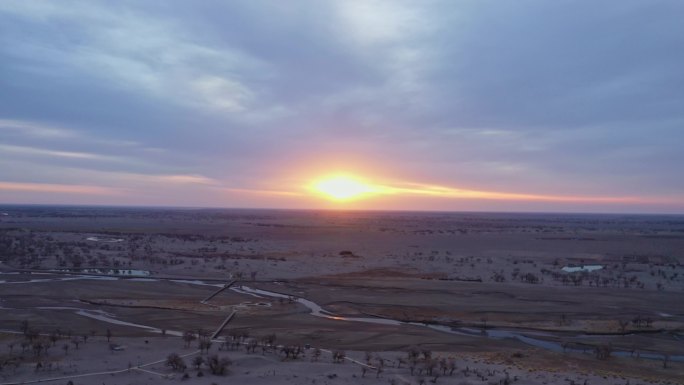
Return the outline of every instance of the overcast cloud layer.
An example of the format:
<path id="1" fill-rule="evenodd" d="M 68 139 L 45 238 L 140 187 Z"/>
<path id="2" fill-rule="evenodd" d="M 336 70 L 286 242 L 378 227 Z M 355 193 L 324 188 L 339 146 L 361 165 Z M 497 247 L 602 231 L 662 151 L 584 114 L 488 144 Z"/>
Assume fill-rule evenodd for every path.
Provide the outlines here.
<path id="1" fill-rule="evenodd" d="M 347 1 L 59 1 L 3 0 L 0 9 L 0 202 L 248 207 L 328 207 L 328 203 L 309 197 L 303 185 L 328 173 L 347 172 L 377 183 L 395 186 L 440 186 L 445 188 L 558 197 L 599 197 L 598 201 L 479 199 L 402 195 L 360 201 L 348 207 L 390 209 L 645 212 L 684 212 L 684 1 Z"/>

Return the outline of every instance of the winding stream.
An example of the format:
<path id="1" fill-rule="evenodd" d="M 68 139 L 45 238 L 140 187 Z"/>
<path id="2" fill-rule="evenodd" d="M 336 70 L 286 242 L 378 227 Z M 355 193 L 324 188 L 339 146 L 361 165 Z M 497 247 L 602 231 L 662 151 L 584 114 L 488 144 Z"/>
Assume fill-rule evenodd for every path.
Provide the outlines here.
<path id="1" fill-rule="evenodd" d="M 393 319 L 377 317 L 347 317 L 336 315 L 325 310 L 319 305 L 314 302 L 297 296 L 294 301 L 303 305 L 309 309 L 312 316 L 320 317 L 332 320 L 400 326 L 405 325 L 424 327 L 437 331 L 452 334 L 495 339 L 515 339 L 528 345 L 556 352 L 572 352 L 583 353 L 583 349 L 564 349 L 561 343 L 546 340 L 532 337 L 532 335 L 553 337 L 552 333 L 538 332 L 531 332 L 521 333 L 516 331 L 497 329 L 490 329 L 483 333 L 480 329 L 462 327 L 458 328 L 442 325 L 400 321 Z M 238 288 L 231 288 L 231 290 L 248 294 L 279 298 L 292 298 L 288 295 L 260 289 L 254 289 L 243 285 Z M 662 360 L 665 355 L 654 353 L 645 353 L 641 352 L 639 357 L 649 359 Z M 623 351 L 613 351 L 612 355 L 624 357 L 631 357 L 633 352 Z M 671 355 L 669 360 L 684 362 L 684 355 Z M 574 337 L 583 337 L 588 335 L 580 335 Z"/>
<path id="2" fill-rule="evenodd" d="M 564 349 L 560 343 L 533 337 L 531 336 L 550 337 L 554 334 L 541 332 L 521 332 L 499 329 L 490 329 L 483 333 L 480 329 L 413 322 L 407 322 L 393 319 L 378 317 L 350 317 L 340 316 L 325 310 L 319 304 L 304 298 L 291 296 L 286 294 L 259 289 L 246 286 L 230 287 L 230 290 L 245 295 L 261 298 L 267 297 L 288 299 L 292 298 L 307 308 L 312 316 L 338 321 L 355 322 L 396 326 L 407 325 L 428 328 L 439 332 L 483 338 L 498 339 L 514 339 L 531 346 L 555 352 L 585 352 L 580 349 Z M 69 310 L 78 315 L 98 320 L 107 323 L 144 329 L 156 333 L 162 333 L 161 329 L 146 325 L 132 323 L 116 319 L 114 315 L 105 312 L 101 310 L 90 310 L 73 307 L 40 307 L 36 309 L 49 310 Z M 72 277 L 37 279 L 22 281 L 4 281 L 0 280 L 0 284 L 32 283 L 58 281 L 68 281 L 88 279 L 97 280 L 119 280 L 119 277 L 94 276 L 81 275 Z M 199 280 L 171 280 L 171 282 L 203 286 L 222 287 L 224 284 L 209 283 Z M 662 360 L 665 355 L 656 353 L 640 353 L 641 358 L 657 360 Z M 624 357 L 630 357 L 633 352 L 623 351 L 613 351 L 612 355 Z M 684 362 L 684 355 L 670 355 L 670 361 Z M 156 282 L 160 280 L 152 278 L 140 278 L 135 280 L 141 282 Z M 181 331 L 166 331 L 168 335 L 183 336 Z M 589 336 L 587 335 L 578 335 L 574 338 Z"/>

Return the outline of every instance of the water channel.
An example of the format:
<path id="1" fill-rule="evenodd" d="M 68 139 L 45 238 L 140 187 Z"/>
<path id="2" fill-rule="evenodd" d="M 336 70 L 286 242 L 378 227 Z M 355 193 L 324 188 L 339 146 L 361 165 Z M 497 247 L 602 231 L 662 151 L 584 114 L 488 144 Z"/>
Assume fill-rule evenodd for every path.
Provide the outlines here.
<path id="1" fill-rule="evenodd" d="M 480 329 L 414 322 L 407 322 L 394 319 L 377 317 L 348 317 L 337 315 L 326 310 L 316 303 L 308 299 L 271 291 L 243 286 L 230 287 L 234 292 L 259 298 L 265 297 L 291 299 L 309 309 L 310 315 L 337 321 L 377 324 L 396 326 L 404 325 L 428 328 L 440 332 L 480 338 L 501 339 L 514 339 L 531 346 L 555 352 L 585 352 L 591 350 L 588 345 L 586 350 L 580 349 L 563 348 L 561 343 L 536 337 L 554 337 L 551 333 L 532 331 L 523 332 L 500 329 L 489 329 L 484 332 Z M 45 307 L 40 309 L 68 310 L 76 312 L 75 314 L 113 324 L 144 329 L 157 333 L 162 333 L 161 329 L 146 325 L 132 323 L 116 319 L 114 315 L 98 310 L 91 310 L 79 308 L 55 308 Z M 96 276 L 80 275 L 67 277 L 39 279 L 35 279 L 24 281 L 6 281 L 0 280 L 0 284 L 32 283 L 56 281 L 70 281 L 82 279 L 105 280 L 119 280 L 117 276 Z M 211 283 L 199 280 L 171 280 L 172 282 L 195 285 L 218 287 L 223 287 L 221 283 Z M 663 360 L 664 354 L 642 352 L 639 356 L 646 359 Z M 630 357 L 634 353 L 627 351 L 612 351 L 613 356 Z M 670 361 L 684 362 L 684 354 L 669 356 Z M 133 280 L 143 282 L 155 282 L 160 280 L 152 278 L 134 278 Z M 181 331 L 165 331 L 170 335 L 182 335 Z M 593 336 L 583 334 L 573 336 L 573 338 L 584 338 Z M 622 336 L 610 336 L 618 339 Z"/>

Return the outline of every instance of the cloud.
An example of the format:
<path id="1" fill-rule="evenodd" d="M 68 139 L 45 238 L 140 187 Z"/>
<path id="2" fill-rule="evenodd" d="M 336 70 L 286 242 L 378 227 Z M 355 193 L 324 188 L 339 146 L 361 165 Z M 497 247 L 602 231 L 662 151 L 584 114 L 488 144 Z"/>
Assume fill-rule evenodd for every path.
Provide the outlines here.
<path id="1" fill-rule="evenodd" d="M 0 151 L 4 151 L 17 154 L 26 155 L 32 155 L 56 157 L 75 159 L 101 160 L 112 161 L 127 161 L 126 159 L 115 157 L 106 156 L 98 154 L 81 152 L 59 151 L 38 148 L 6 145 L 0 145 Z"/>
<path id="2" fill-rule="evenodd" d="M 231 112 L 238 112 L 246 110 L 247 103 L 254 97 L 253 92 L 243 85 L 236 81 L 214 76 L 203 76 L 191 82 L 191 89 L 197 93 L 198 97 L 197 104 L 201 106 L 209 106 L 221 110 L 225 110 Z"/>
<path id="3" fill-rule="evenodd" d="M 52 143 L 77 142 L 100 145 L 122 146 L 129 147 L 139 146 L 141 144 L 131 140 L 97 137 L 96 135 L 70 128 L 53 124 L 49 124 L 27 120 L 16 120 L 0 119 L 0 131 L 4 131 L 7 135 L 11 135 L 16 138 L 27 138 L 33 141 L 43 140 Z"/>
<path id="4" fill-rule="evenodd" d="M 246 109 L 242 102 L 253 91 L 236 76 L 236 72 L 248 73 L 265 72 L 265 63 L 235 49 L 219 49 L 204 44 L 200 38 L 193 38 L 184 25 L 175 21 L 173 17 L 161 18 L 152 17 L 141 10 L 127 7 L 114 12 L 98 2 L 75 2 L 70 6 L 66 4 L 35 3 L 31 5 L 10 1 L 3 4 L 0 10 L 38 26 L 42 29 L 62 34 L 67 39 L 79 40 L 74 44 L 40 44 L 43 36 L 31 34 L 18 41 L 7 38 L 2 40 L 6 44 L 5 52 L 18 59 L 29 61 L 42 61 L 47 65 L 41 71 L 52 71 L 53 75 L 76 74 L 88 74 L 93 80 L 134 93 L 145 92 L 149 97 L 158 98 L 182 106 L 202 109 L 208 107 L 234 112 Z M 69 24 L 72 28 L 60 28 L 65 24 Z"/>
<path id="5" fill-rule="evenodd" d="M 7 182 L 0 181 L 0 191 L 4 190 L 7 191 L 34 192 L 47 193 L 62 193 L 86 195 L 119 195 L 123 193 L 121 189 L 98 186 L 59 184 L 37 183 L 29 183 Z"/>
<path id="6" fill-rule="evenodd" d="M 679 144 L 684 140 L 682 103 L 684 91 L 684 33 L 678 16 L 684 8 L 680 1 L 625 1 L 609 4 L 523 0 L 514 3 L 431 1 L 372 1 L 214 2 L 186 3 L 70 1 L 58 2 L 0 1 L 0 159 L 13 167 L 0 170 L 0 180 L 58 183 L 56 171 L 75 184 L 120 185 L 137 189 L 157 183 L 186 190 L 198 185 L 210 192 L 200 198 L 224 205 L 219 188 L 250 191 L 296 191 L 295 185 L 333 169 L 350 170 L 382 180 L 410 180 L 431 186 L 464 186 L 464 190 L 555 197 L 679 197 L 684 186 L 678 167 L 684 160 Z"/>
<path id="7" fill-rule="evenodd" d="M 12 132 L 18 134 L 39 138 L 54 139 L 74 138 L 79 136 L 76 132 L 66 129 L 42 125 L 30 122 L 4 119 L 0 119 L 0 130 Z"/>
<path id="8" fill-rule="evenodd" d="M 167 156 L 165 150 L 153 147 L 143 146 L 139 143 L 121 138 L 114 138 L 98 137 L 88 132 L 78 131 L 73 129 L 29 121 L 11 120 L 0 121 L 0 132 L 4 131 L 5 143 L 0 144 L 0 158 L 9 163 L 15 164 L 20 161 L 30 162 L 36 165 L 46 163 L 50 165 L 68 165 L 98 170 L 122 170 L 126 169 L 153 170 L 162 171 L 165 167 L 158 159 Z"/>
<path id="9" fill-rule="evenodd" d="M 200 175 L 129 175 L 136 178 L 140 178 L 159 181 L 164 182 L 186 184 L 215 185 L 218 182 L 214 180 Z"/>
<path id="10" fill-rule="evenodd" d="M 260 195 L 277 196 L 298 197 L 302 197 L 307 195 L 300 192 L 290 191 L 266 190 L 256 189 L 238 188 L 234 188 L 226 187 L 219 190 L 232 193 L 237 193 L 250 195 L 255 194 Z"/>

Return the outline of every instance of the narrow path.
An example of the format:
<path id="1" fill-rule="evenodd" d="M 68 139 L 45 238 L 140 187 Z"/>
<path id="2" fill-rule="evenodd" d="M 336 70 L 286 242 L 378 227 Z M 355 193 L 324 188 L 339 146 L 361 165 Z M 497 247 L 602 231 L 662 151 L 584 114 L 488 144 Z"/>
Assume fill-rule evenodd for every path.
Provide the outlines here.
<path id="1" fill-rule="evenodd" d="M 167 360 L 164 359 L 124 369 L 89 373 L 41 379 L 25 381 L 0 383 L 0 385 L 15 385 L 37 383 L 48 382 L 103 375 L 111 375 L 125 373 L 134 370 L 148 373 L 164 377 L 164 374 L 142 369 L 145 367 L 163 363 Z M 218 341 L 217 337 L 234 317 L 237 313 L 234 309 L 226 318 L 212 335 L 211 338 L 214 341 Z M 221 292 L 233 285 L 236 281 L 232 280 L 203 300 L 199 303 L 207 304 L 205 302 L 211 299 Z M 344 357 L 344 360 L 354 364 L 366 367 L 373 370 L 378 369 L 375 367 L 349 357 Z M 200 350 L 182 355 L 183 358 L 201 353 Z M 326 349 L 320 349 L 321 351 L 332 355 L 333 351 Z M 143 326 L 146 328 L 155 329 L 155 328 L 134 324 L 130 324 L 127 326 Z M 242 293 L 254 295 L 253 293 L 246 292 Z M 122 321 L 120 323 L 129 324 Z"/>
<path id="2" fill-rule="evenodd" d="M 226 326 L 232 319 L 235 316 L 236 312 L 234 309 L 226 318 L 212 335 L 211 334 L 211 339 L 214 340 L 216 339 Z"/>
<path id="3" fill-rule="evenodd" d="M 135 370 L 161 376 L 163 377 L 166 375 L 143 369 L 145 367 L 154 365 L 166 362 L 166 359 L 163 359 L 136 366 L 118 370 L 96 372 L 73 375 L 25 381 L 0 383 L 0 385 L 15 385 L 37 383 L 48 382 L 103 375 L 110 375 L 128 372 Z M 221 292 L 234 284 L 236 280 L 232 280 L 208 297 L 199 302 L 203 304 Z M 212 336 L 212 340 L 221 332 L 236 313 L 234 309 Z M 156 328 L 148 327 L 144 325 L 131 324 L 120 321 L 124 324 L 129 324 L 126 326 L 131 326 L 148 328 L 152 330 L 156 330 Z M 202 351 L 199 350 L 179 356 L 183 358 L 201 353 Z M 82 312 L 86 313 L 88 312 L 82 309 Z"/>
<path id="4" fill-rule="evenodd" d="M 148 373 L 148 371 L 141 368 L 162 363 L 166 361 L 166 359 L 156 361 L 147 363 L 129 368 L 117 370 L 96 372 L 73 375 L 40 379 L 34 380 L 0 383 L 0 385 L 16 385 L 36 383 L 47 382 L 62 380 L 66 380 L 93 376 L 118 374 L 132 371 L 133 370 L 140 370 Z M 198 350 L 179 356 L 183 358 L 198 354 L 202 351 Z M 160 373 L 149 372 L 158 375 Z"/>
<path id="5" fill-rule="evenodd" d="M 147 370 L 142 368 L 137 367 L 131 369 L 134 370 L 142 372 L 151 374 L 156 375 L 163 378 L 168 378 L 169 376 L 169 375 L 162 373 L 155 372 L 150 370 Z"/>
<path id="6" fill-rule="evenodd" d="M 217 290 L 208 296 L 204 299 L 200 301 L 200 303 L 205 304 L 217 295 L 223 291 L 231 287 L 236 281 L 237 280 L 231 280 L 222 287 Z"/>

